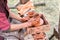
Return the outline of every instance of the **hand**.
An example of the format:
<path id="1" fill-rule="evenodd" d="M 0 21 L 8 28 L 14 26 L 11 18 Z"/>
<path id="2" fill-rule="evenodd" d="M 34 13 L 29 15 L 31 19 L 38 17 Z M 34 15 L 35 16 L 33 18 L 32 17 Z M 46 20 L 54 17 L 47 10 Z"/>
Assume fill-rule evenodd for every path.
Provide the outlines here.
<path id="1" fill-rule="evenodd" d="M 33 18 L 29 18 L 31 19 L 27 21 L 29 22 L 33 25 L 32 26 L 36 24 L 35 21 L 35 19 Z"/>
<path id="2" fill-rule="evenodd" d="M 21 22 L 25 22 L 29 20 L 29 17 L 23 17 L 22 19 L 21 17 Z"/>

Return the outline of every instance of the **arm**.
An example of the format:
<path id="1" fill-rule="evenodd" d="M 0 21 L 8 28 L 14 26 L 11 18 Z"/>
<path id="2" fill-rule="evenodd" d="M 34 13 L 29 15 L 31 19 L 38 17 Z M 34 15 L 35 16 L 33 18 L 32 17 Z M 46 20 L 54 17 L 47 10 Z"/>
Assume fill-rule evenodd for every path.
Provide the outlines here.
<path id="1" fill-rule="evenodd" d="M 18 15 L 17 15 L 10 11 L 9 16 L 10 14 L 10 17 L 19 21 L 23 21 L 21 22 L 28 20 L 27 18 L 23 18 Z"/>
<path id="2" fill-rule="evenodd" d="M 13 13 L 14 12 L 8 11 L 10 12 L 9 15 L 11 18 L 15 19 L 20 21 L 21 19 L 21 17 L 20 16 Z"/>
<path id="3" fill-rule="evenodd" d="M 24 22 L 26 23 L 16 24 L 11 24 L 10 29 L 10 31 L 19 30 L 23 28 L 30 27 L 31 26 L 31 22 Z"/>

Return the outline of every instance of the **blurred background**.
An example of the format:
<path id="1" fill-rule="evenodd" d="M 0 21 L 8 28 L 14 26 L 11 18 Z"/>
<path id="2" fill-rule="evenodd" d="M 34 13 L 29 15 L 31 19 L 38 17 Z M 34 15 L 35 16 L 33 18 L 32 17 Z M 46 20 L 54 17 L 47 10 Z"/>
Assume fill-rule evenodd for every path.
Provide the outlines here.
<path id="1" fill-rule="evenodd" d="M 59 0 L 32 0 L 34 4 L 39 3 L 44 3 L 41 5 L 37 5 L 35 6 L 35 10 L 36 12 L 44 14 L 47 20 L 49 21 L 50 25 L 50 31 L 45 33 L 48 35 L 46 36 L 50 37 L 51 37 L 51 36 L 54 32 L 54 28 L 57 27 L 58 27 L 59 17 Z M 12 12 L 16 13 L 16 16 L 18 12 L 17 11 L 14 7 L 19 3 L 19 0 L 8 0 L 8 5 L 11 9 Z M 54 36 L 52 39 L 53 40 L 57 40 Z"/>

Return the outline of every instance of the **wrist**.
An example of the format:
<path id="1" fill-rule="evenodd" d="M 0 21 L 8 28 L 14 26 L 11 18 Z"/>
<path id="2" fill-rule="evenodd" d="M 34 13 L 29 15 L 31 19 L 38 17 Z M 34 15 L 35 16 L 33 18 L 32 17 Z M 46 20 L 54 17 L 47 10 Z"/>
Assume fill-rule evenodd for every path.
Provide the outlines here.
<path id="1" fill-rule="evenodd" d="M 27 23 L 29 24 L 27 25 L 32 26 L 32 23 L 30 22 Z"/>

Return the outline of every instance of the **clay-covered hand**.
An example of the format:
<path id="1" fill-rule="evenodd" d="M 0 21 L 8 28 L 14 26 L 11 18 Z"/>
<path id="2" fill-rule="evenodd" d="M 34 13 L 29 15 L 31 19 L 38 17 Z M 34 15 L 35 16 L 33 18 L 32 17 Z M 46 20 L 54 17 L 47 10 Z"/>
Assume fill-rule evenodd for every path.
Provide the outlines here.
<path id="1" fill-rule="evenodd" d="M 27 22 L 29 19 L 29 17 L 23 17 L 23 19 L 22 17 L 20 21 L 23 22 Z"/>
<path id="2" fill-rule="evenodd" d="M 31 17 L 29 21 L 32 23 L 32 26 L 37 27 L 41 25 L 43 25 L 44 22 L 42 18 L 41 19 L 39 15 L 36 16 L 35 15 L 32 19 Z"/>

